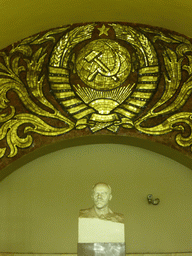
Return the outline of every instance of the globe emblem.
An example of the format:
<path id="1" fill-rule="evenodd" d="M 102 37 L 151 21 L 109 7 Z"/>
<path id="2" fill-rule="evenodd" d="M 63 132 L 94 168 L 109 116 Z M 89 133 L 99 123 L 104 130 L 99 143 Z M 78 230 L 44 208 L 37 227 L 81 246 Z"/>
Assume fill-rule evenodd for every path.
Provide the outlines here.
<path id="1" fill-rule="evenodd" d="M 129 53 L 127 49 L 115 41 L 108 39 L 99 39 L 93 41 L 89 43 L 81 49 L 77 57 L 76 62 L 76 67 L 77 73 L 80 78 L 85 84 L 93 89 L 98 90 L 110 90 L 118 87 L 125 81 L 129 74 L 131 69 L 131 58 Z"/>

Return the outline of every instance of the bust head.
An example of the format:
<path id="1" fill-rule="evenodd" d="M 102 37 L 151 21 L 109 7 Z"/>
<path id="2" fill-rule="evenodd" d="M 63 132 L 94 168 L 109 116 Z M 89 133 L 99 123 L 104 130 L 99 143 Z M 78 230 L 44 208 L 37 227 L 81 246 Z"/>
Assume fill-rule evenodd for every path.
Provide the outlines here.
<path id="1" fill-rule="evenodd" d="M 108 207 L 109 202 L 112 198 L 111 189 L 111 187 L 105 183 L 100 182 L 100 183 L 95 184 L 92 189 L 92 198 L 94 202 L 94 206 L 98 209 L 102 209 L 106 207 Z"/>
<path id="2" fill-rule="evenodd" d="M 94 206 L 90 208 L 86 209 L 80 210 L 80 214 L 79 217 L 82 218 L 97 218 L 109 221 L 123 223 L 123 215 L 119 213 L 114 213 L 109 207 L 109 201 L 112 199 L 111 188 L 108 184 L 101 182 L 99 182 L 92 187 L 92 198 L 94 202 Z"/>

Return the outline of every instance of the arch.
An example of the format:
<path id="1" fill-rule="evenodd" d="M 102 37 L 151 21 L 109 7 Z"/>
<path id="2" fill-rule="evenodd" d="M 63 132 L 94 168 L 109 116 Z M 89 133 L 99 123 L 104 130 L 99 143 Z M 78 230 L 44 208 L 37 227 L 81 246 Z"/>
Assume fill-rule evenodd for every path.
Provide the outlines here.
<path id="1" fill-rule="evenodd" d="M 60 150 L 66 148 L 79 146 L 83 145 L 102 144 L 116 144 L 127 145 L 141 148 L 160 154 L 169 158 L 191 169 L 192 164 L 192 160 L 184 154 L 176 150 L 161 144 L 162 143 L 151 142 L 153 141 L 132 137 L 126 136 L 110 136 L 102 135 L 100 136 L 94 136 L 80 137 L 58 142 L 53 144 L 50 144 L 45 147 L 37 149 L 32 152 L 13 162 L 1 170 L 0 179 L 1 181 L 10 174 L 15 171 L 22 166 L 40 157 Z"/>
<path id="2" fill-rule="evenodd" d="M 0 85 L 1 90 L 0 105 L 2 110 L 0 131 L 1 147 L 0 155 L 2 159 L 0 176 L 1 180 L 23 163 L 54 150 L 75 145 L 98 143 L 119 143 L 139 146 L 168 156 L 191 168 L 192 123 L 191 110 L 192 91 L 191 72 L 192 65 L 191 50 L 191 39 L 172 31 L 149 26 L 126 23 L 116 23 L 99 22 L 95 23 L 74 24 L 39 33 L 4 49 L 0 53 Z"/>

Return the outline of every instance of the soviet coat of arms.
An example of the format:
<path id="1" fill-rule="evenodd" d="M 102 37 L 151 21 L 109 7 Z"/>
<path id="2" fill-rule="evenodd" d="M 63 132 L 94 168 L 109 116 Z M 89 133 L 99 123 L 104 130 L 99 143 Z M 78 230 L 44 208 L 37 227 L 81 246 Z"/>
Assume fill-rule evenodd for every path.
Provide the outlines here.
<path id="1" fill-rule="evenodd" d="M 93 40 L 92 35 L 95 28 L 94 24 L 84 26 L 75 28 L 65 35 L 57 44 L 52 54 L 49 66 L 49 78 L 54 95 L 63 106 L 76 120 L 76 129 L 83 128 L 87 126 L 94 132 L 104 128 L 116 132 L 119 126 L 129 127 L 133 127 L 133 120 L 141 111 L 152 96 L 156 89 L 159 76 L 159 70 L 157 57 L 153 46 L 145 36 L 137 31 L 130 27 L 126 27 L 115 24 L 108 24 L 108 28 L 104 25 L 96 30 L 100 31 L 98 37 Z M 116 40 L 109 38 L 100 38 L 103 33 L 106 37 L 111 30 Z M 78 47 L 78 53 L 73 53 L 74 47 Z"/>
<path id="2" fill-rule="evenodd" d="M 6 140 L 10 150 L 8 157 L 16 156 L 18 148 L 28 148 L 32 143 L 32 132 L 46 136 L 58 136 L 74 130 L 81 130 L 87 128 L 94 133 L 103 129 L 108 130 L 113 133 L 117 133 L 120 127 L 124 129 L 134 129 L 147 135 L 163 135 L 176 130 L 180 132 L 176 137 L 176 143 L 184 148 L 192 145 L 192 116 L 191 111 L 181 110 L 191 95 L 192 87 L 192 46 L 190 40 L 182 36 L 158 29 L 154 29 L 144 26 L 132 26 L 126 23 L 88 23 L 90 24 L 73 25 L 59 28 L 30 37 L 10 47 L 8 51 L 0 51 L 0 101 L 1 115 L 0 140 Z M 25 109 L 22 113 L 18 111 L 16 106 L 9 101 L 7 94 L 10 90 L 17 94 Z M 47 118 L 64 122 L 64 127 L 51 124 L 47 120 Z M 8 146 L 0 148 L 0 157 L 5 155 Z M 181 132 L 188 126 L 188 136 L 182 136 Z M 57 104 L 53 104 L 50 97 L 54 99 Z"/>

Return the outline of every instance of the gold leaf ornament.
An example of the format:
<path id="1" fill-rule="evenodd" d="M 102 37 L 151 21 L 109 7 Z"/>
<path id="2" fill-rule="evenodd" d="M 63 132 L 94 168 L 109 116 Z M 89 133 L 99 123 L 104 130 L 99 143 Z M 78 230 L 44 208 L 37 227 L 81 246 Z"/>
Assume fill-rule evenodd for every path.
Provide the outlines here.
<path id="1" fill-rule="evenodd" d="M 190 42 L 182 37 L 173 35 L 175 36 L 171 36 L 176 40 L 179 45 L 176 48 L 176 54 L 174 51 L 167 47 L 163 54 L 166 71 L 163 75 L 165 79 L 165 87 L 164 92 L 162 96 L 159 100 L 151 109 L 147 114 L 135 121 L 135 128 L 141 132 L 152 135 L 161 135 L 177 130 L 181 132 L 176 135 L 176 140 L 177 144 L 183 147 L 187 147 L 192 145 L 192 113 L 186 112 L 180 112 L 169 117 L 164 121 L 160 124 L 152 127 L 145 127 L 141 126 L 142 123 L 150 118 L 161 115 L 169 114 L 174 112 L 180 109 L 186 102 L 192 92 L 192 77 L 191 73 L 192 67 L 192 59 L 190 55 L 187 57 L 189 61 L 189 65 L 182 66 L 182 62 L 184 59 L 184 53 L 191 51 L 191 46 Z M 188 72 L 189 76 L 187 80 L 183 82 L 181 88 L 179 89 L 181 82 L 181 74 L 183 68 Z M 188 137 L 185 137 L 182 135 L 185 129 L 183 123 L 185 123 L 190 129 L 190 133 Z M 161 106 L 167 102 L 177 94 L 177 95 L 171 103 L 166 105 L 161 111 L 156 111 L 157 108 Z M 170 41 L 163 37 L 161 40 L 168 42 Z M 183 44 L 179 44 L 181 41 Z"/>
<path id="2" fill-rule="evenodd" d="M 183 147 L 188 147 L 189 145 L 192 150 L 192 133 L 190 132 L 189 136 L 187 137 L 185 137 L 181 134 L 183 133 L 185 129 L 183 125 L 181 124 L 183 123 L 187 124 L 190 128 L 190 129 L 192 132 L 192 113 L 186 112 L 180 112 L 182 113 L 175 114 L 168 118 L 163 122 L 160 124 L 153 127 L 142 127 L 139 122 L 134 124 L 136 128 L 137 129 L 142 132 L 146 134 L 155 135 L 163 135 L 167 133 L 169 133 L 173 131 L 180 131 L 182 132 L 176 135 L 176 140 L 177 144 Z"/>
<path id="3" fill-rule="evenodd" d="M 60 28 L 27 38 L 12 48 L 8 55 L 4 52 L 0 52 L 0 57 L 4 60 L 0 64 L 0 120 L 2 124 L 0 130 L 0 140 L 6 139 L 10 151 L 8 157 L 14 157 L 17 153 L 19 148 L 26 148 L 31 146 L 33 142 L 33 133 L 49 136 L 58 136 L 74 129 L 82 129 L 89 127 L 92 132 L 96 132 L 104 128 L 116 133 L 120 126 L 127 129 L 131 128 L 143 133 L 151 135 L 162 135 L 174 131 L 178 131 L 175 140 L 177 144 L 183 147 L 192 146 L 192 133 L 184 136 L 186 124 L 192 132 L 192 113 L 179 111 L 185 104 L 192 92 L 192 59 L 191 55 L 192 47 L 190 41 L 181 36 L 161 32 L 157 29 L 143 28 L 137 28 L 116 23 L 101 26 L 93 23 L 86 25 Z M 44 88 L 47 84 L 46 75 L 42 72 L 44 65 L 49 60 L 49 83 L 54 97 L 72 119 L 72 121 L 54 107 L 44 93 Z M 17 94 L 28 113 L 18 114 L 7 98 L 7 93 L 10 89 Z M 162 77 L 164 84 L 164 90 L 158 101 L 147 111 L 143 112 L 155 93 L 157 92 L 161 65 L 164 65 Z M 52 127 L 49 123 L 47 118 L 55 119 L 64 123 L 62 128 Z M 145 125 L 145 121 L 156 117 L 157 124 L 150 127 Z M 55 43 L 60 33 L 60 38 L 54 47 L 50 57 L 46 47 Z M 158 117 L 168 115 L 167 119 L 158 124 Z M 134 71 L 135 81 L 128 80 L 130 73 Z M 7 148 L 0 148 L 0 157 L 4 156 Z M 111 39 L 109 31 L 115 32 L 115 40 Z M 21 72 L 25 72 L 26 82 L 21 79 Z M 22 138 L 18 133 L 24 124 L 24 128 Z M 98 31 L 96 39 L 92 37 L 94 29 Z M 79 78 L 81 82 L 72 82 L 74 77 Z M 157 45 L 161 45 L 161 51 L 156 51 Z M 163 57 L 158 60 L 158 53 Z M 184 70 L 186 76 L 181 76 Z M 23 61 L 19 61 L 23 54 Z M 164 61 L 159 64 L 160 59 Z M 132 51 L 128 52 L 131 46 Z M 43 121 L 42 117 L 46 117 Z"/>
<path id="4" fill-rule="evenodd" d="M 9 153 L 8 157 L 12 157 L 16 155 L 17 153 L 17 147 L 24 148 L 29 147 L 32 143 L 32 136 L 28 135 L 24 138 L 20 138 L 17 133 L 18 127 L 23 124 L 25 123 L 25 119 L 21 117 L 21 119 L 20 120 L 17 116 L 13 119 L 11 119 L 2 125 L 0 129 L 0 140 L 4 139 L 6 136 L 7 140 L 7 143 L 10 149 L 10 153 Z M 1 151 L 4 152 L 5 154 L 5 151 Z"/>
<path id="5" fill-rule="evenodd" d="M 20 72 L 26 71 L 25 67 L 19 65 L 20 56 L 15 56 L 12 58 L 14 52 L 20 52 L 27 57 L 31 55 L 32 51 L 30 46 L 25 44 L 40 44 L 47 41 L 54 41 L 52 37 L 49 36 L 66 30 L 68 28 L 62 28 L 62 29 L 52 32 L 47 33 L 43 38 L 37 39 L 39 35 L 23 40 L 21 43 L 10 51 L 10 56 L 3 52 L 0 52 L 0 56 L 3 57 L 5 65 L 0 62 L 0 106 L 1 110 L 0 115 L 0 122 L 3 123 L 0 129 L 0 140 L 6 138 L 10 151 L 9 157 L 14 157 L 17 153 L 19 148 L 25 148 L 32 145 L 32 136 L 28 135 L 24 138 L 20 138 L 17 133 L 19 127 L 24 124 L 31 123 L 33 127 L 29 127 L 25 129 L 25 133 L 31 131 L 49 136 L 53 136 L 62 134 L 74 128 L 74 123 L 61 114 L 45 97 L 42 90 L 44 81 L 44 75 L 40 76 L 42 68 L 46 55 L 45 49 L 41 48 L 34 53 L 31 61 L 25 59 L 28 68 L 27 71 L 27 81 L 28 87 L 31 91 L 34 97 L 39 100 L 42 104 L 51 109 L 50 112 L 43 109 L 35 103 L 29 95 L 25 85 L 23 83 L 20 78 Z M 64 128 L 54 128 L 47 124 L 38 117 L 26 114 L 15 115 L 15 107 L 13 106 L 8 107 L 7 91 L 12 90 L 17 93 L 20 99 L 27 109 L 38 115 L 58 119 L 64 122 L 65 124 Z M 0 151 L 0 157 L 4 156 L 7 149 L 3 148 Z"/>
<path id="6" fill-rule="evenodd" d="M 47 32 L 47 33 L 42 36 L 40 36 L 40 34 L 35 35 L 25 39 L 23 39 L 15 48 L 13 44 L 13 47 L 10 52 L 10 54 L 12 54 L 16 52 L 20 52 L 24 55 L 29 57 L 30 56 L 32 55 L 32 50 L 30 46 L 30 44 L 33 45 L 37 45 L 42 44 L 49 41 L 55 42 L 55 39 L 53 35 L 61 33 L 67 30 L 70 27 L 61 27 Z"/>
<path id="7" fill-rule="evenodd" d="M 55 136 L 63 134 L 71 130 L 71 126 L 66 127 L 62 128 L 53 127 L 45 122 L 37 116 L 29 114 L 19 114 L 2 125 L 0 129 L 0 140 L 4 139 L 6 136 L 7 140 L 7 143 L 10 149 L 10 153 L 9 153 L 8 157 L 13 157 L 17 154 L 18 150 L 18 148 L 26 148 L 32 145 L 33 140 L 32 135 L 27 135 L 23 138 L 19 137 L 18 133 L 18 129 L 21 125 L 30 123 L 30 126 L 25 127 L 24 132 L 26 134 L 29 132 L 34 132 L 42 135 L 49 136 Z M 3 152 L 5 155 L 5 150 L 1 148 L 1 153 L 3 158 Z"/>
<path id="8" fill-rule="evenodd" d="M 132 127 L 132 119 L 139 114 L 153 94 L 156 89 L 159 73 L 158 62 L 154 48 L 147 38 L 143 34 L 131 27 L 124 26 L 117 24 L 111 24 L 116 34 L 117 38 L 123 40 L 132 44 L 135 49 L 138 56 L 140 66 L 138 84 L 132 83 L 122 87 L 121 86 L 128 76 L 131 69 L 131 59 L 128 50 L 122 46 L 116 41 L 108 39 L 97 39 L 87 43 L 74 58 L 71 53 L 72 49 L 79 43 L 91 38 L 92 32 L 94 28 L 94 23 L 89 25 L 78 27 L 70 31 L 59 41 L 54 49 L 50 60 L 49 75 L 49 80 L 54 94 L 56 98 L 60 103 L 76 120 L 76 129 L 82 129 L 88 126 L 94 132 L 106 128 L 116 133 L 120 125 L 128 128 Z M 86 87 L 81 87 L 80 84 L 70 84 L 69 71 L 73 72 L 68 63 L 70 55 L 78 75 Z M 133 97 L 129 97 L 133 90 L 134 92 Z"/>

